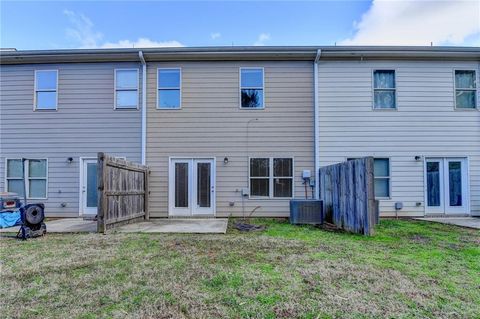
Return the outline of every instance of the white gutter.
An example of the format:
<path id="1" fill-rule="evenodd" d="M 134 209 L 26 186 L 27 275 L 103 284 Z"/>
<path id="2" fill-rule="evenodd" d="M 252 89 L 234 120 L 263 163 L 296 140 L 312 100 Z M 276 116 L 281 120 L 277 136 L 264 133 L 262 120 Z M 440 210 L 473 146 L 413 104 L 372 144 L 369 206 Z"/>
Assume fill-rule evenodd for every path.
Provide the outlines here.
<path id="1" fill-rule="evenodd" d="M 319 198 L 319 139 L 319 120 L 318 115 L 319 111 L 318 98 L 318 63 L 320 59 L 322 51 L 318 48 L 314 63 L 314 153 L 315 185 L 315 193 L 314 198 L 318 200 Z"/>
<path id="2" fill-rule="evenodd" d="M 146 62 L 143 55 L 143 51 L 138 52 L 142 65 L 142 99 L 141 122 L 141 161 L 142 165 L 146 165 L 146 109 L 146 88 L 147 84 L 146 77 L 147 77 L 146 70 Z"/>

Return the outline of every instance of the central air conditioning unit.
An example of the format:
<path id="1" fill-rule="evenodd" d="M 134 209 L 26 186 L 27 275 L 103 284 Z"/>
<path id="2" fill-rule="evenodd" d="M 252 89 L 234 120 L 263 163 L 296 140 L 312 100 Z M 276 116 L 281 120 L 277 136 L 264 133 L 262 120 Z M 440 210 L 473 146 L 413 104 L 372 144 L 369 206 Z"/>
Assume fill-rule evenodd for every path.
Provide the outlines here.
<path id="1" fill-rule="evenodd" d="M 310 224 L 317 225 L 322 224 L 324 219 L 323 214 L 323 200 L 290 200 L 290 224 Z"/>

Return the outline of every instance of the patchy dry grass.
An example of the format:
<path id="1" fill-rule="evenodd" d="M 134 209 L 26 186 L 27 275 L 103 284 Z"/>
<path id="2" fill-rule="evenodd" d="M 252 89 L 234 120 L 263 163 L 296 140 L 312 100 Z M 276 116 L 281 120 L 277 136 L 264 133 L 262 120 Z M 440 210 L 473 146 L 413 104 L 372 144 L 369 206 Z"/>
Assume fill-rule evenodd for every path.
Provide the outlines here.
<path id="1" fill-rule="evenodd" d="M 113 234 L 105 236 L 96 234 L 57 235 L 49 234 L 44 238 L 23 242 L 8 238 L 0 238 L 1 277 L 0 294 L 0 318 L 68 317 L 73 318 L 123 317 L 140 318 L 364 318 L 368 317 L 429 318 L 479 318 L 480 311 L 480 232 L 444 225 L 410 221 L 382 221 L 375 237 L 369 238 L 343 233 L 327 232 L 311 227 L 294 227 L 283 221 L 267 220 L 256 220 L 268 226 L 266 231 L 258 233 L 239 233 L 231 229 L 227 235 Z"/>

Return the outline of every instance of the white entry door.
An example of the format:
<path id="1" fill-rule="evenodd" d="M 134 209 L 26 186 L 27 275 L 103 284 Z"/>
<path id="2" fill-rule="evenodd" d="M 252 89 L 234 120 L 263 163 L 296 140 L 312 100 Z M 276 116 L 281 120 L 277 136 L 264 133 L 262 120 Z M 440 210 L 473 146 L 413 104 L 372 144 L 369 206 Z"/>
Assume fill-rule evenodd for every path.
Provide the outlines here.
<path id="1" fill-rule="evenodd" d="M 467 160 L 464 158 L 427 158 L 425 165 L 425 176 L 426 180 L 425 187 L 426 213 L 435 214 L 468 214 L 468 193 Z"/>
<path id="2" fill-rule="evenodd" d="M 82 175 L 80 189 L 81 194 L 82 215 L 97 215 L 97 200 L 98 196 L 97 181 L 97 159 L 82 159 L 81 173 Z"/>
<path id="3" fill-rule="evenodd" d="M 208 158 L 204 159 L 180 158 L 170 159 L 169 178 L 169 216 L 176 216 L 214 215 L 215 211 L 215 160 Z"/>

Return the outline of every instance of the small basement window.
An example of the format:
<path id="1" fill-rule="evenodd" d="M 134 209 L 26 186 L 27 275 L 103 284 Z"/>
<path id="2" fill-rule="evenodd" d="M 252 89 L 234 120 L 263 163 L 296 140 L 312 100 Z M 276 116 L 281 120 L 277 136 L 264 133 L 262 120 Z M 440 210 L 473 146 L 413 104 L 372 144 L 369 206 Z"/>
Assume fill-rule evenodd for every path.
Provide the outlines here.
<path id="1" fill-rule="evenodd" d="M 158 70 L 158 77 L 157 81 L 158 86 L 157 107 L 159 109 L 177 109 L 181 108 L 181 68 L 163 68 Z"/>
<path id="2" fill-rule="evenodd" d="M 373 74 L 374 80 L 374 109 L 396 109 L 396 93 L 395 74 L 395 70 L 375 70 Z"/>
<path id="3" fill-rule="evenodd" d="M 477 96 L 476 73 L 474 70 L 455 70 L 455 104 L 456 108 L 463 109 L 475 109 L 477 106 Z"/>
<path id="4" fill-rule="evenodd" d="M 56 110 L 58 97 L 57 95 L 58 91 L 58 70 L 35 70 L 35 89 L 34 106 L 35 110 Z"/>
<path id="5" fill-rule="evenodd" d="M 240 68 L 240 88 L 241 104 L 241 108 L 252 109 L 260 109 L 264 108 L 264 72 L 263 68 Z"/>
<path id="6" fill-rule="evenodd" d="M 22 159 L 7 159 L 6 176 L 7 183 L 6 188 L 7 191 L 16 193 L 20 196 L 24 196 L 23 178 L 26 182 L 27 199 L 47 199 L 47 159 L 29 159 L 25 161 L 25 174 L 22 175 Z"/>
<path id="7" fill-rule="evenodd" d="M 139 77 L 138 73 L 138 69 L 116 69 L 115 72 L 115 109 L 127 109 L 138 108 L 138 98 L 139 100 L 138 85 Z"/>

